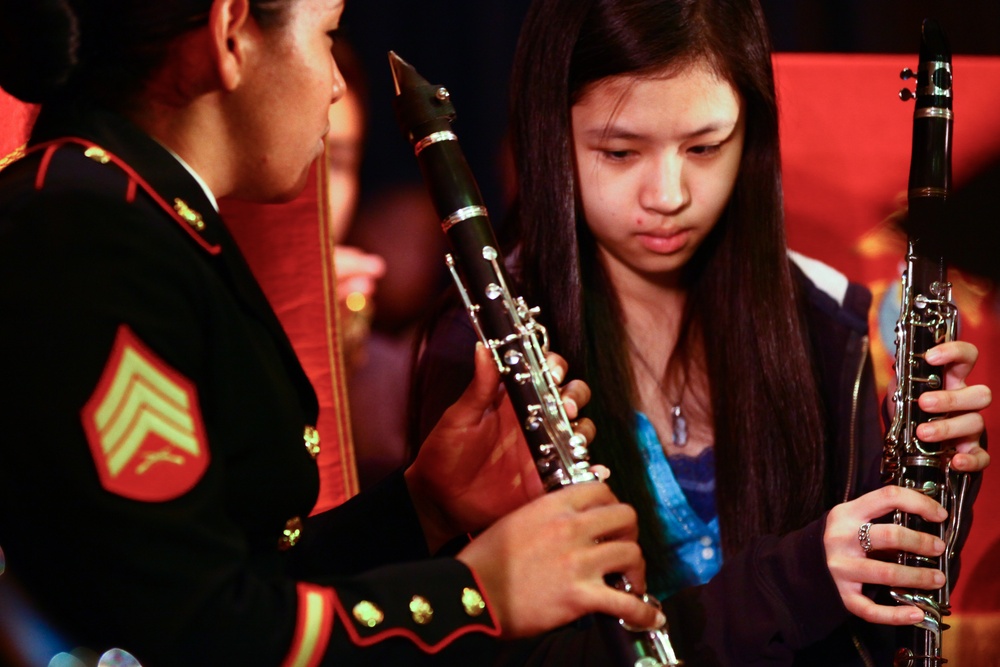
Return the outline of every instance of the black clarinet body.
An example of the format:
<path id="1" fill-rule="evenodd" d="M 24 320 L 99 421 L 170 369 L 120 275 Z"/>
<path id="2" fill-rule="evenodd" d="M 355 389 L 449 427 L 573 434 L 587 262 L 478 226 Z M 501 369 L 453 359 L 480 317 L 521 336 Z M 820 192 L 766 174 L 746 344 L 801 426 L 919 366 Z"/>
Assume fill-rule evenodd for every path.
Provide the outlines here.
<path id="1" fill-rule="evenodd" d="M 528 307 L 522 298 L 514 293 L 482 196 L 451 126 L 455 113 L 446 88 L 428 83 L 414 68 L 390 51 L 389 58 L 396 89 L 395 108 L 400 125 L 413 147 L 422 174 L 452 251 L 445 259 L 477 334 L 491 352 L 518 417 L 545 490 L 551 492 L 570 484 L 600 482 L 589 466 L 586 439 L 575 433 L 563 407 L 561 396 L 546 361 L 548 342 L 544 327 L 534 319 L 539 310 Z M 642 629 L 628 627 L 622 620 L 600 615 L 596 618 L 625 665 L 632 667 L 667 667 L 679 665 L 665 628 Z M 618 576 L 608 583 L 626 592 L 632 589 L 624 576 Z M 642 595 L 649 602 L 655 604 L 655 600 Z"/>
<path id="2" fill-rule="evenodd" d="M 942 634 L 948 627 L 944 619 L 950 612 L 949 590 L 952 583 L 949 568 L 959 530 L 967 477 L 949 471 L 953 452 L 937 443 L 922 442 L 915 433 L 918 425 L 940 417 L 923 412 L 916 403 L 922 393 L 944 388 L 943 369 L 926 363 L 925 354 L 929 348 L 956 338 L 958 313 L 953 301 L 943 254 L 923 238 L 927 231 L 947 223 L 947 201 L 951 183 L 951 144 L 953 123 L 951 54 L 946 38 L 936 22 L 924 20 L 921 32 L 919 67 L 916 73 L 906 68 L 901 75 L 904 80 L 916 77 L 916 93 L 905 89 L 899 94 L 903 100 L 915 98 L 911 158 L 908 186 L 907 253 L 902 285 L 900 316 L 896 328 L 896 361 L 897 388 L 892 398 L 896 408 L 886 438 L 882 469 L 885 482 L 915 489 L 937 500 L 950 512 L 947 520 L 941 524 L 924 521 L 920 516 L 896 511 L 894 523 L 939 537 L 947 544 L 944 555 L 934 558 L 901 552 L 897 562 L 910 566 L 933 568 L 943 572 L 947 581 L 942 589 L 931 591 L 895 588 L 889 591 L 898 604 L 914 605 L 925 613 L 922 622 L 898 630 L 897 645 L 893 667 L 937 667 L 948 661 L 942 655 Z"/>

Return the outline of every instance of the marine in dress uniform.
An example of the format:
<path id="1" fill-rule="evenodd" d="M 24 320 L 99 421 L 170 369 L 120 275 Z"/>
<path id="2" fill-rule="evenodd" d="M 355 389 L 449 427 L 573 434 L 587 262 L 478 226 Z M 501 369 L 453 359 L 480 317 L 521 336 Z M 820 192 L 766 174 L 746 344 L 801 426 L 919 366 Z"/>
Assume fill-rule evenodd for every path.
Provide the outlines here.
<path id="1" fill-rule="evenodd" d="M 181 160 L 120 116 L 82 103 L 58 115 L 42 112 L 26 156 L 0 172 L 0 347 L 7 399 L 0 404 L 0 543 L 6 555 L 7 572 L 66 640 L 101 650 L 115 646 L 128 650 L 146 667 L 165 665 L 269 665 L 475 663 L 494 649 L 499 628 L 472 571 L 454 558 L 428 558 L 427 547 L 401 474 L 330 512 L 308 518 L 318 492 L 316 398 L 284 332 L 216 211 L 213 197 Z"/>

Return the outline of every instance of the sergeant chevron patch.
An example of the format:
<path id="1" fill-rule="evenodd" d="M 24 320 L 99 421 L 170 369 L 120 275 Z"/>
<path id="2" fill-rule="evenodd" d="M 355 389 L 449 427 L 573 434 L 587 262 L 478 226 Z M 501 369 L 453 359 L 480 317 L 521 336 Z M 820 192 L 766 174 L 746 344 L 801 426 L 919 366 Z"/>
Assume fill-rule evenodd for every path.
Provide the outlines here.
<path id="1" fill-rule="evenodd" d="M 171 500 L 189 491 L 201 478 L 210 460 L 195 385 L 167 364 L 141 342 L 128 326 L 120 325 L 106 366 L 93 394 L 81 411 L 82 422 L 102 484 L 107 491 L 132 499 L 151 502 Z"/>

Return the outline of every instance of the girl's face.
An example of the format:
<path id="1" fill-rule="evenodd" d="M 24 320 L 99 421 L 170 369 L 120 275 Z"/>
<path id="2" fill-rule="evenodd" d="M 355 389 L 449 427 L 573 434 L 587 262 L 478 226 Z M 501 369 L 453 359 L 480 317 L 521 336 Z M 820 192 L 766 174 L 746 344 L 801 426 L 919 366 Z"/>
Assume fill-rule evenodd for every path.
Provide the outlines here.
<path id="1" fill-rule="evenodd" d="M 742 152 L 745 129 L 741 98 L 728 82 L 718 77 L 705 61 L 698 61 L 694 66 L 657 78 L 626 75 L 608 77 L 588 86 L 571 111 L 578 186 L 586 221 L 598 244 L 601 256 L 616 286 L 633 279 L 675 285 L 680 272 L 718 220 L 734 188 Z"/>
<path id="2" fill-rule="evenodd" d="M 240 118 L 243 151 L 241 172 L 244 177 L 239 195 L 245 198 L 259 200 L 288 199 L 298 194 L 304 187 L 310 165 L 321 153 L 329 125 L 330 105 L 345 93 L 345 84 L 331 53 L 333 33 L 338 27 L 344 0 L 295 0 L 289 9 L 290 13 L 284 25 L 264 30 L 257 27 L 257 38 L 253 43 L 247 84 L 238 98 L 239 107 L 233 117 Z"/>

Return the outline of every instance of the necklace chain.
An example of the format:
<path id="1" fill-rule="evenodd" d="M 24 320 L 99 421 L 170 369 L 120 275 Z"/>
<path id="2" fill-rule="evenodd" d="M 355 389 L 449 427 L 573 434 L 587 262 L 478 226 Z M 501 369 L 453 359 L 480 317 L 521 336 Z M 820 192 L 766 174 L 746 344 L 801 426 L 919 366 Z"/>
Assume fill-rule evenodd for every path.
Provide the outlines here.
<path id="1" fill-rule="evenodd" d="M 655 383 L 661 394 L 668 398 L 668 402 L 672 403 L 670 410 L 672 434 L 672 443 L 678 447 L 686 447 L 688 440 L 688 434 L 687 421 L 683 411 L 683 401 L 687 386 L 687 375 L 685 371 L 681 386 L 680 393 L 676 401 L 672 401 L 667 395 L 663 382 L 666 376 L 665 370 L 658 378 L 652 367 L 629 336 L 628 341 L 634 357 L 638 359 L 644 369 Z"/>

